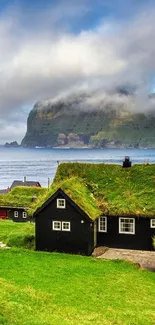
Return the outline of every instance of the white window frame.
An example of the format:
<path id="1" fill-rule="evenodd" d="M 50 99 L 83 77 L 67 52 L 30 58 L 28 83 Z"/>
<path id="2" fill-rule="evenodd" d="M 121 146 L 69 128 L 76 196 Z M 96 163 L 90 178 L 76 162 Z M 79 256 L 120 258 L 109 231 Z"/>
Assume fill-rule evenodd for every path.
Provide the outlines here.
<path id="1" fill-rule="evenodd" d="M 52 221 L 52 230 L 57 231 L 61 231 L 61 225 L 61 221 L 57 221 L 56 220 Z M 60 227 L 59 229 L 56 225 L 55 227 L 55 223 L 58 223 L 60 226 Z"/>
<path id="2" fill-rule="evenodd" d="M 107 217 L 105 216 L 101 216 L 99 219 L 98 226 L 98 230 L 99 232 L 103 232 L 106 233 L 107 231 Z M 105 227 L 104 229 L 100 229 L 102 228 L 101 225 L 102 219 L 104 219 Z"/>
<path id="3" fill-rule="evenodd" d="M 57 208 L 60 208 L 65 209 L 66 207 L 66 200 L 64 199 L 59 198 L 58 200 L 57 198 Z M 64 204 L 62 206 L 60 203 L 61 200 Z"/>
<path id="4" fill-rule="evenodd" d="M 66 221 L 63 221 L 62 224 L 62 231 L 71 231 L 71 229 L 70 222 Z M 69 228 L 67 229 L 64 228 L 64 224 L 66 224 L 66 222 L 69 226 Z"/>
<path id="5" fill-rule="evenodd" d="M 151 219 L 150 222 L 150 226 L 151 228 L 155 228 L 155 219 Z"/>
<path id="6" fill-rule="evenodd" d="M 18 211 L 14 211 L 14 217 L 17 218 L 18 218 Z"/>
<path id="7" fill-rule="evenodd" d="M 124 234 L 135 235 L 135 218 L 120 217 L 119 220 L 119 234 Z M 133 232 L 129 231 L 131 232 L 126 231 L 122 231 L 121 228 L 121 222 L 122 218 L 124 220 L 133 220 Z"/>
<path id="8" fill-rule="evenodd" d="M 23 211 L 22 214 L 22 216 L 25 220 L 27 217 L 27 212 Z"/>

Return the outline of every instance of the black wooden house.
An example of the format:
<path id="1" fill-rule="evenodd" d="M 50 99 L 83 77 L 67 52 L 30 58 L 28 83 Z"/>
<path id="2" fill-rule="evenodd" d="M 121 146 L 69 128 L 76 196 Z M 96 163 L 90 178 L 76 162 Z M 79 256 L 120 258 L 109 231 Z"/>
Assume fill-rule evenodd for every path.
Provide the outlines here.
<path id="1" fill-rule="evenodd" d="M 104 246 L 116 248 L 120 248 L 146 250 L 153 250 L 153 238 L 155 235 L 155 201 L 153 198 L 153 192 L 155 195 L 155 187 L 154 183 L 155 175 L 155 165 L 139 165 L 128 168 L 123 168 L 117 165 L 92 164 L 70 163 L 64 163 L 59 165 L 51 190 L 51 197 L 44 200 L 34 214 L 36 222 L 36 249 L 39 250 L 78 253 L 86 255 L 90 255 L 96 246 Z M 61 187 L 56 190 L 57 183 Z"/>
<path id="2" fill-rule="evenodd" d="M 34 214 L 35 219 L 36 231 L 36 250 L 57 251 L 73 253 L 77 253 L 87 255 L 91 254 L 96 244 L 94 237 L 94 223 L 84 211 L 77 205 L 73 202 L 71 198 L 60 189 L 58 189 Z"/>
<path id="3" fill-rule="evenodd" d="M 23 222 L 32 221 L 32 214 L 30 213 L 29 212 L 37 197 L 41 197 L 47 190 L 46 188 L 34 187 L 29 187 L 24 186 L 20 187 L 16 187 L 14 188 L 6 194 L 0 194 L 0 218 L 3 219 L 7 219 L 7 218 L 12 220 L 15 222 Z"/>

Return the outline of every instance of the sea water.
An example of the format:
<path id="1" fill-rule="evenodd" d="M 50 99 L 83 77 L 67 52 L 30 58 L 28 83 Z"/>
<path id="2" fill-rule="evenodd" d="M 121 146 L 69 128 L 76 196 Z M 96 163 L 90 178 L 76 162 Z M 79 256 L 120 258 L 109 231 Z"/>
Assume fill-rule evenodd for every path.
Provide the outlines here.
<path id="1" fill-rule="evenodd" d="M 155 150 L 147 149 L 62 149 L 54 148 L 56 149 L 36 148 L 10 148 L 0 147 L 0 189 L 6 188 L 10 186 L 14 180 L 23 180 L 24 176 L 26 176 L 28 180 L 39 181 L 43 187 L 48 185 L 48 177 L 52 183 L 58 164 L 62 162 L 74 161 L 83 162 L 114 163 L 121 164 L 125 156 L 129 156 L 133 164 L 148 162 L 151 163 L 155 163 Z"/>

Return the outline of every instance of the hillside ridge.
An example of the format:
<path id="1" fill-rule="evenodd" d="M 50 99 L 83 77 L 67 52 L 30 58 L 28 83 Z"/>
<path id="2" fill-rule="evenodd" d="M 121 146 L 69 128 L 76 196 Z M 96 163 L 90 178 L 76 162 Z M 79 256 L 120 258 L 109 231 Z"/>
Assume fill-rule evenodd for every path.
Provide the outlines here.
<path id="1" fill-rule="evenodd" d="M 90 97 L 83 94 L 83 96 L 71 96 L 64 100 L 61 99 L 41 101 L 35 104 L 28 117 L 27 124 L 27 132 L 21 144 L 24 147 L 34 147 L 39 146 L 44 147 L 48 147 L 93 148 L 155 148 L 155 117 L 154 113 L 150 113 L 146 114 L 129 110 L 129 107 L 124 105 L 124 100 L 129 101 L 129 95 L 125 94 L 118 95 L 118 104 L 115 106 L 112 100 L 107 102 L 102 100 L 93 104 L 93 97 Z"/>

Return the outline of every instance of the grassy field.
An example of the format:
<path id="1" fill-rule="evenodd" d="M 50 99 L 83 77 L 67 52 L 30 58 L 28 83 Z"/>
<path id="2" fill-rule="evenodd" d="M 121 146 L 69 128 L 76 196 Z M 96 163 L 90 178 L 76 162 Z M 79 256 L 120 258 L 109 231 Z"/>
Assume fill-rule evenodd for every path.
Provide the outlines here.
<path id="1" fill-rule="evenodd" d="M 30 250 L 12 248 L 9 250 L 4 250 L 0 249 L 0 325 L 85 325 L 89 324 L 98 325 L 155 325 L 155 274 L 144 270 L 138 269 L 134 266 L 121 261 L 113 261 L 101 260 L 90 257 L 86 257 L 53 253 L 37 252 Z M 21 231 L 26 231 L 28 225 L 24 224 L 14 223 L 10 221 L 2 221 L 0 224 L 0 230 L 1 238 L 5 238 L 6 232 Z"/>
<path id="2" fill-rule="evenodd" d="M 24 223 L 14 222 L 10 220 L 0 220 L 0 241 L 1 241 L 9 246 L 19 248 L 34 248 L 34 223 Z"/>

